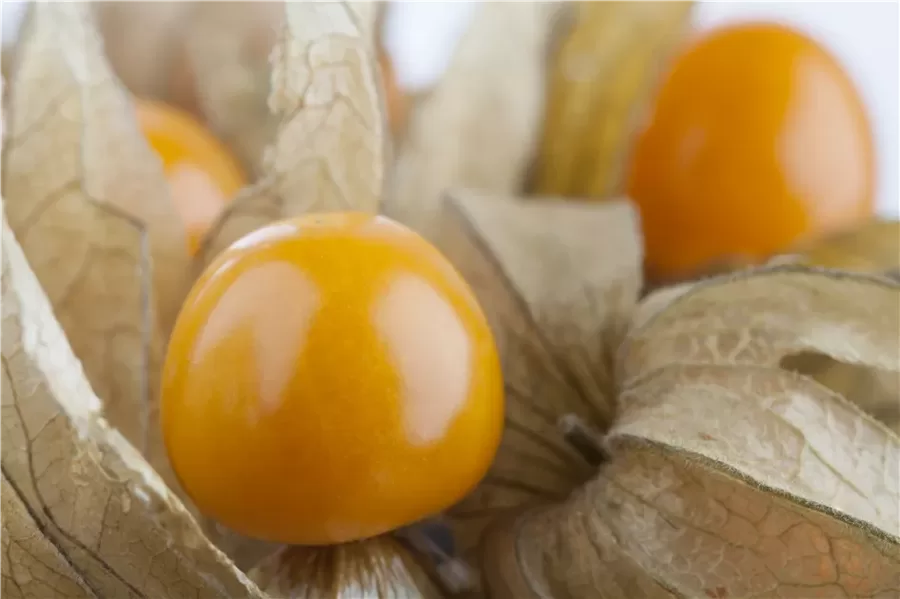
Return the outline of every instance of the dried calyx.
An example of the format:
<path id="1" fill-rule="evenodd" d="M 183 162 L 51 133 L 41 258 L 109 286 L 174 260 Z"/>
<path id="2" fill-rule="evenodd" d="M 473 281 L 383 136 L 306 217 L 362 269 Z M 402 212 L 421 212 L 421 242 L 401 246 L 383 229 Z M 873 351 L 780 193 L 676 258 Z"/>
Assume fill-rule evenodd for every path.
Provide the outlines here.
<path id="1" fill-rule="evenodd" d="M 385 193 L 384 134 L 368 14 L 352 4 L 278 3 L 286 25 L 275 47 L 271 85 L 272 143 L 257 183 L 240 193 L 206 240 L 205 251 L 192 268 L 162 173 L 135 124 L 128 93 L 114 80 L 85 5 L 38 3 L 33 6 L 10 76 L 3 153 L 3 398 L 3 593 L 12 596 L 321 597 L 446 597 L 458 593 L 491 597 L 696 596 L 888 596 L 900 587 L 900 543 L 896 507 L 900 501 L 900 442 L 895 432 L 897 390 L 881 383 L 897 380 L 900 282 L 875 274 L 854 274 L 795 265 L 760 269 L 660 290 L 641 300 L 641 239 L 634 209 L 626 200 L 592 204 L 517 200 L 541 116 L 542 62 L 555 17 L 544 4 L 481 4 L 444 81 L 411 110 L 408 133 Z M 434 239 L 472 285 L 491 323 L 502 356 L 508 406 L 503 444 L 486 480 L 439 521 L 361 542 L 330 548 L 263 547 L 194 519 L 171 474 L 156 432 L 156 365 L 189 280 L 218 250 L 265 223 L 314 210 L 355 209 L 375 212 L 380 207 Z M 506 46 L 491 43 L 502 28 L 517 41 L 513 71 Z M 498 97 L 518 110 L 501 116 L 485 108 Z M 219 548 L 248 567 L 254 583 Z"/>
<path id="2" fill-rule="evenodd" d="M 596 209 L 589 251 L 579 247 L 578 225 L 589 219 L 587 206 L 534 204 L 470 195 L 451 203 L 450 255 L 460 263 L 488 309 L 504 348 L 508 392 L 507 434 L 492 471 L 479 489 L 451 513 L 463 554 L 480 563 L 493 596 L 593 596 L 598 590 L 611 596 L 743 596 L 774 593 L 805 598 L 813 587 L 855 596 L 892 592 L 900 556 L 897 515 L 900 438 L 862 410 L 870 399 L 866 387 L 846 386 L 842 396 L 813 379 L 782 368 L 784 359 L 807 351 L 865 370 L 897 375 L 900 285 L 887 277 L 786 266 L 749 271 L 657 292 L 635 306 L 634 283 L 639 274 L 640 252 L 624 253 L 619 239 L 605 248 L 602 241 L 635 227 L 634 216 L 611 205 Z M 595 470 L 558 427 L 561 418 L 571 432 L 572 415 L 606 433 L 602 444 L 608 459 Z M 596 339 L 621 339 L 621 315 L 630 322 L 623 340 L 610 345 L 615 357 L 587 351 Z M 601 267 L 596 255 L 614 256 L 624 263 L 609 270 L 603 284 L 593 285 L 590 274 Z M 590 319 L 591 306 L 602 306 L 620 318 Z M 545 232 L 550 225 L 570 233 L 564 241 Z M 559 322 L 576 313 L 580 332 Z M 539 254 L 552 273 L 543 272 L 531 253 Z M 607 395 L 589 392 L 591 381 Z M 509 235 L 518 231 L 517 246 Z"/>

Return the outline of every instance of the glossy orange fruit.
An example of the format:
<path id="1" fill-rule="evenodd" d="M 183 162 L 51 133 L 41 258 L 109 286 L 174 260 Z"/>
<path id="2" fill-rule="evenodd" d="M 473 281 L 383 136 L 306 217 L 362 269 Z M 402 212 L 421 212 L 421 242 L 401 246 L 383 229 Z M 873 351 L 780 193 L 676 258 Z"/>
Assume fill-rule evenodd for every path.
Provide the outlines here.
<path id="1" fill-rule="evenodd" d="M 756 262 L 810 238 L 857 224 L 873 213 L 874 155 L 872 135 L 862 101 L 848 75 L 837 61 L 812 39 L 783 26 L 771 24 L 745 24 L 720 28 L 695 38 L 673 64 L 661 85 L 647 129 L 640 135 L 633 153 L 628 192 L 640 208 L 645 236 L 647 265 L 652 275 L 679 278 L 719 261 Z"/>
<path id="2" fill-rule="evenodd" d="M 166 104 L 139 98 L 135 103 L 138 121 L 142 131 L 151 146 L 161 158 L 176 206 L 186 225 L 190 253 L 195 253 L 202 241 L 203 236 L 219 215 L 226 204 L 246 183 L 242 170 L 225 146 L 189 114 Z"/>
<path id="3" fill-rule="evenodd" d="M 383 217 L 356 213 L 313 215 L 273 224 L 246 236 L 223 252 L 197 281 L 178 318 L 168 348 L 162 383 L 161 422 L 170 460 L 184 488 L 202 512 L 244 535 L 279 542 L 310 545 L 344 542 L 380 534 L 438 512 L 459 500 L 484 476 L 498 447 L 503 421 L 503 386 L 497 352 L 485 318 L 466 282 L 434 247 L 410 230 Z"/>

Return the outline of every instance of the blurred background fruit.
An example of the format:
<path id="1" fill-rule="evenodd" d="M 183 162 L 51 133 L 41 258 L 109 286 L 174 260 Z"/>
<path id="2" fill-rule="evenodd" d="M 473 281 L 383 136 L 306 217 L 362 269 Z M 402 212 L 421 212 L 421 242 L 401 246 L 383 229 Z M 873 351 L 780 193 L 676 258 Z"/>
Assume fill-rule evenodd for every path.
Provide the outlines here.
<path id="1" fill-rule="evenodd" d="M 656 277 L 669 278 L 690 275 L 720 260 L 756 263 L 799 242 L 859 224 L 873 214 L 874 148 L 866 111 L 851 80 L 837 61 L 812 39 L 779 24 L 739 24 L 714 30 L 694 40 L 676 60 L 662 82 L 647 128 L 639 135 L 632 160 L 627 192 L 641 209 L 648 268 Z"/>
<path id="2" fill-rule="evenodd" d="M 897 173 L 900 168 L 900 85 L 900 38 L 897 34 L 897 24 L 900 17 L 900 2 L 844 2 L 824 3 L 802 2 L 728 2 L 701 1 L 694 12 L 694 26 L 701 31 L 730 24 L 765 21 L 787 25 L 813 38 L 835 56 L 851 77 L 863 99 L 872 124 L 876 150 L 876 192 L 878 213 L 882 218 L 900 218 L 900 178 Z"/>
<path id="3" fill-rule="evenodd" d="M 307 545 L 344 542 L 379 534 L 439 512 L 462 498 L 485 475 L 499 444 L 504 414 L 504 392 L 497 352 L 489 326 L 469 286 L 441 253 L 416 233 L 384 217 L 359 213 L 311 214 L 263 227 L 230 246 L 208 267 L 188 296 L 170 339 L 163 375 L 161 415 L 166 447 L 177 476 L 200 511 L 239 533 L 265 540 Z"/>
<path id="4" fill-rule="evenodd" d="M 172 198 L 185 223 L 191 253 L 195 253 L 202 241 L 203 236 L 218 216 L 226 204 L 246 183 L 242 170 L 227 148 L 202 125 L 187 113 L 162 103 L 145 99 L 135 99 L 135 106 L 139 125 L 148 142 L 161 159 L 171 190 Z"/>

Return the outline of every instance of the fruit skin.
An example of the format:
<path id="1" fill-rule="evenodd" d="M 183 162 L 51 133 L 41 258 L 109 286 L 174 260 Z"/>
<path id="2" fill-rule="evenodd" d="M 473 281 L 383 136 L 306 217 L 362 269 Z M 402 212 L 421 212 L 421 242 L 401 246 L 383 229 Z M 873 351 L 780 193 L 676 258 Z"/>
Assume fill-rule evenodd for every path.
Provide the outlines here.
<path id="1" fill-rule="evenodd" d="M 647 266 L 652 275 L 673 278 L 690 275 L 716 261 L 757 262 L 809 239 L 858 224 L 873 214 L 874 160 L 873 140 L 864 107 L 851 80 L 832 56 L 811 39 L 781 25 L 750 23 L 722 28 L 697 37 L 674 62 L 659 91 L 649 124 L 636 143 L 629 178 L 629 195 L 640 207 L 646 243 Z"/>
<path id="2" fill-rule="evenodd" d="M 284 543 L 314 545 L 345 542 L 383 533 L 440 511 L 462 498 L 485 475 L 499 444 L 504 417 L 502 377 L 497 352 L 487 322 L 469 287 L 448 261 L 419 235 L 383 217 L 357 213 L 312 215 L 273 224 L 248 235 L 223 252 L 200 277 L 188 297 L 170 339 L 162 381 L 161 424 L 171 462 L 181 484 L 202 512 L 246 536 Z"/>
<path id="3" fill-rule="evenodd" d="M 190 253 L 195 254 L 205 234 L 227 203 L 247 183 L 241 167 L 222 143 L 189 114 L 166 104 L 146 99 L 135 99 L 136 117 L 141 130 L 150 145 L 160 158 L 171 187 L 173 200 L 186 225 Z"/>

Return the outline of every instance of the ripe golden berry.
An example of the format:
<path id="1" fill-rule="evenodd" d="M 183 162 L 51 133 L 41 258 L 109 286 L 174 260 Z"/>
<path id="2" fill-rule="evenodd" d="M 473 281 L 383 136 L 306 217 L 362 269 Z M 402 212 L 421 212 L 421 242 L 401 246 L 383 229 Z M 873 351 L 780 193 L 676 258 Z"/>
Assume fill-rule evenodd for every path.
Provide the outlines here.
<path id="1" fill-rule="evenodd" d="M 695 38 L 673 64 L 660 89 L 648 127 L 637 140 L 630 172 L 629 195 L 639 205 L 644 229 L 648 267 L 652 274 L 666 278 L 684 276 L 718 261 L 757 262 L 811 238 L 860 223 L 873 213 L 874 151 L 872 136 L 862 102 L 853 84 L 838 62 L 813 40 L 784 26 L 769 24 L 744 24 L 721 28 Z"/>
<path id="2" fill-rule="evenodd" d="M 269 225 L 243 238 L 222 253 L 196 282 L 178 318 L 169 345 L 163 373 L 161 415 L 165 443 L 176 474 L 199 510 L 242 534 L 271 541 L 310 545 L 344 542 L 380 534 L 443 510 L 463 497 L 484 476 L 498 447 L 503 421 L 503 386 L 498 356 L 488 324 L 470 288 L 447 260 L 422 237 L 384 217 L 355 213 L 313 215 Z"/>
<path id="3" fill-rule="evenodd" d="M 135 103 L 139 125 L 148 142 L 161 159 L 176 207 L 184 221 L 188 238 L 189 249 L 192 254 L 197 251 L 204 235 L 217 218 L 226 204 L 246 183 L 242 170 L 225 146 L 189 114 L 166 104 L 139 98 Z"/>

